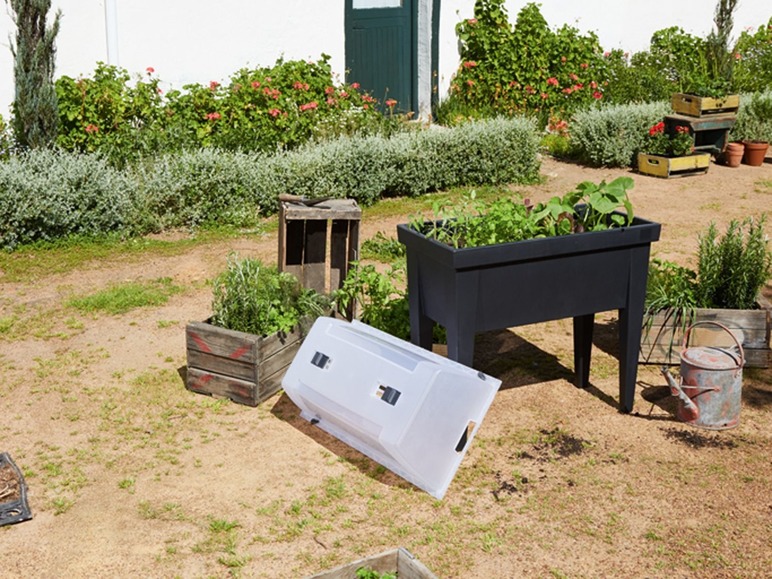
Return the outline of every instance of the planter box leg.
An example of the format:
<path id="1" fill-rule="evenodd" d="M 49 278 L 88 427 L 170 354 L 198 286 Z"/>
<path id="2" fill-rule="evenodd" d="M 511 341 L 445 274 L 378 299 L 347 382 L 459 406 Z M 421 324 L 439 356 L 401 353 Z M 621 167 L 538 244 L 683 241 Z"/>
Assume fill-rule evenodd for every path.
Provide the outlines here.
<path id="1" fill-rule="evenodd" d="M 582 316 L 573 317 L 574 337 L 574 359 L 576 378 L 576 387 L 585 388 L 589 385 L 589 379 L 594 321 L 594 313 Z"/>

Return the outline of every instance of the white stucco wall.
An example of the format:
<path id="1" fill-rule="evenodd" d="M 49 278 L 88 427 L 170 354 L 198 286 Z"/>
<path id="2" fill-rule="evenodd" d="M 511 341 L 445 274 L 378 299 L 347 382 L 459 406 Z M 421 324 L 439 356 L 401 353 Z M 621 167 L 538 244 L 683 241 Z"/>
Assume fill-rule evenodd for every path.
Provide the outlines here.
<path id="1" fill-rule="evenodd" d="M 240 68 L 272 65 L 282 54 L 286 59 L 318 59 L 322 53 L 330 54 L 333 70 L 342 77 L 344 73 L 344 0 L 220 0 L 216 2 L 199 0 L 52 0 L 52 11 L 61 8 L 63 17 L 57 44 L 57 75 L 90 75 L 98 61 L 109 62 L 105 18 L 105 3 L 114 6 L 117 37 L 112 62 L 138 75 L 151 65 L 166 84 L 180 89 L 186 83 L 207 83 L 211 80 L 223 81 Z M 662 0 L 609 2 L 605 0 L 541 0 L 541 11 L 552 28 L 567 23 L 584 31 L 595 31 L 605 49 L 620 48 L 632 52 L 646 49 L 653 31 L 675 25 L 702 37 L 711 29 L 715 0 Z M 473 16 L 474 0 L 442 0 L 440 9 L 439 68 L 440 95 L 444 95 L 458 63 L 455 23 Z M 3 2 L 0 12 L 0 114 L 6 116 L 13 97 L 13 72 L 8 37 L 15 32 L 7 4 Z M 742 0 L 735 16 L 735 36 L 747 26 L 757 27 L 772 17 L 772 4 L 767 0 Z M 422 44 L 419 49 L 422 65 L 419 71 L 421 79 L 427 78 L 426 61 L 431 44 Z M 506 5 L 512 23 L 526 0 L 507 0 Z M 418 25 L 427 32 L 431 0 L 420 0 L 423 19 Z"/>

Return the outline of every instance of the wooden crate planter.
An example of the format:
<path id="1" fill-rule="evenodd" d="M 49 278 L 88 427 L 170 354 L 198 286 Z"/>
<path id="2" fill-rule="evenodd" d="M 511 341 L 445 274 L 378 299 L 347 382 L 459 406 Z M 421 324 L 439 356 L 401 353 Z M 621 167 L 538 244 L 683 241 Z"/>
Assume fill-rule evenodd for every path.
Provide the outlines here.
<path id="1" fill-rule="evenodd" d="M 706 173 L 709 168 L 711 156 L 709 153 L 700 153 L 678 157 L 668 157 L 643 153 L 638 153 L 638 172 L 658 177 L 667 178 L 699 174 Z"/>
<path id="2" fill-rule="evenodd" d="M 743 346 L 747 367 L 768 368 L 772 362 L 772 353 L 770 349 L 770 338 L 772 326 L 772 305 L 766 300 L 760 299 L 758 309 L 750 310 L 710 309 L 696 309 L 694 320 L 689 323 L 705 321 L 713 321 L 722 324 L 735 334 Z M 661 364 L 679 364 L 683 338 L 682 324 L 673 329 L 672 320 L 667 320 L 667 312 L 661 312 L 649 320 L 645 320 L 641 338 L 640 363 Z M 729 336 L 705 326 L 694 329 L 689 342 L 693 345 L 705 345 L 712 344 L 714 339 L 723 337 L 725 341 L 714 344 L 720 347 L 731 346 L 733 342 Z"/>
<path id="3" fill-rule="evenodd" d="M 702 97 L 690 94 L 677 93 L 672 95 L 671 100 L 671 106 L 674 112 L 694 117 L 698 117 L 715 114 L 737 112 L 740 104 L 740 96 L 736 94 L 718 98 L 710 97 Z"/>
<path id="4" fill-rule="evenodd" d="M 307 579 L 350 579 L 356 577 L 357 570 L 361 568 L 368 568 L 380 574 L 387 573 L 395 573 L 399 579 L 437 579 L 437 577 L 407 550 L 403 548 L 398 548 L 381 554 L 361 559 L 325 572 L 313 575 Z"/>
<path id="5" fill-rule="evenodd" d="M 207 321 L 189 323 L 186 328 L 187 367 L 186 388 L 194 392 L 228 398 L 237 403 L 255 406 L 281 389 L 281 381 L 313 320 L 305 319 L 298 327 L 285 334 L 276 334 L 264 337 L 214 326 Z"/>

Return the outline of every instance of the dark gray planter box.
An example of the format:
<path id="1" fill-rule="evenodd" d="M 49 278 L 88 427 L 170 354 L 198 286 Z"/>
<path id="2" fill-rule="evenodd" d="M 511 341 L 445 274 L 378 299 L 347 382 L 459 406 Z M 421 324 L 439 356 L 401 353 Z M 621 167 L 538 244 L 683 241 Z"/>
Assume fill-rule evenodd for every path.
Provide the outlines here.
<path id="1" fill-rule="evenodd" d="M 480 247 L 456 249 L 427 237 L 405 224 L 398 225 L 398 238 L 407 248 L 408 290 L 412 343 L 431 349 L 433 323 L 439 323 L 447 329 L 448 357 L 468 366 L 473 364 L 475 333 L 570 317 L 574 326 L 574 359 L 578 387 L 588 386 L 594 314 L 603 311 L 619 309 L 619 339 L 620 361 L 619 379 L 621 410 L 631 412 L 633 405 L 651 243 L 659 239 L 661 224 L 635 217 L 632 226 L 599 231 Z"/>

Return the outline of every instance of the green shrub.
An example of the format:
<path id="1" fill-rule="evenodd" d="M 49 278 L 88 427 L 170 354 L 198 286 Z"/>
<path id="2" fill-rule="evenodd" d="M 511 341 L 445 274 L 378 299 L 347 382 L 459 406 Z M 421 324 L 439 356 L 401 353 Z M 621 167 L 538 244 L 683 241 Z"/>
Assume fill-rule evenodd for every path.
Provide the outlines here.
<path id="1" fill-rule="evenodd" d="M 33 150 L 0 163 L 0 247 L 9 248 L 37 241 L 49 241 L 68 236 L 100 236 L 115 232 L 133 232 L 136 226 L 135 185 L 130 176 L 113 168 L 101 157 L 43 150 Z"/>
<path id="2" fill-rule="evenodd" d="M 319 317 L 329 311 L 329 300 L 314 290 L 303 288 L 295 276 L 286 272 L 280 272 L 274 267 L 265 266 L 257 259 L 239 259 L 233 255 L 228 258 L 227 269 L 214 280 L 213 287 L 212 324 L 228 329 L 265 336 L 278 332 L 289 332 L 305 316 Z"/>
<path id="3" fill-rule="evenodd" d="M 735 62 L 733 70 L 733 82 L 736 89 L 741 93 L 767 90 L 772 84 L 772 17 L 767 23 L 760 25 L 756 31 L 746 30 L 741 33 L 734 47 L 734 54 Z"/>
<path id="4" fill-rule="evenodd" d="M 764 232 L 766 215 L 758 219 L 747 218 L 741 223 L 735 219 L 731 221 L 723 237 L 719 237 L 716 226 L 712 222 L 706 233 L 700 236 L 698 255 L 698 282 L 696 292 L 698 307 L 740 309 L 748 309 L 754 307 L 758 293 L 772 273 L 772 252 L 768 248 L 768 240 Z"/>
<path id="5" fill-rule="evenodd" d="M 563 116 L 573 111 L 585 108 L 603 97 L 603 81 L 597 74 L 603 70 L 602 51 L 595 34 L 581 35 L 577 29 L 566 25 L 555 31 L 551 30 L 539 10 L 538 4 L 529 3 L 519 12 L 514 27 L 509 23 L 503 0 L 476 0 L 473 18 L 459 23 L 457 27 L 462 62 L 451 83 L 451 94 L 461 102 L 485 109 L 489 108 L 500 114 L 537 114 L 546 121 L 548 116 L 556 114 Z"/>
<path id="6" fill-rule="evenodd" d="M 772 90 L 762 92 L 742 95 L 741 105 L 737 115 L 737 120 L 730 132 L 732 140 L 755 140 L 772 142 Z"/>
<path id="7" fill-rule="evenodd" d="M 657 102 L 659 103 L 615 105 L 607 106 L 600 109 L 581 112 L 576 114 L 571 125 L 571 139 L 578 156 L 585 162 L 594 166 L 627 167 L 633 164 L 636 153 L 642 149 L 648 129 L 670 111 L 669 103 Z"/>
<path id="8" fill-rule="evenodd" d="M 14 140 L 10 128 L 6 123 L 1 114 L 0 117 L 0 160 L 7 159 L 12 153 L 14 149 Z"/>
<path id="9" fill-rule="evenodd" d="M 145 228 L 156 231 L 176 227 L 228 225 L 240 227 L 254 225 L 261 214 L 271 214 L 277 207 L 273 200 L 267 208 L 262 206 L 260 192 L 262 179 L 261 164 L 265 162 L 263 157 L 213 149 L 201 149 L 162 156 L 153 161 L 148 160 L 126 172 L 135 178 L 140 185 L 139 206 Z"/>

